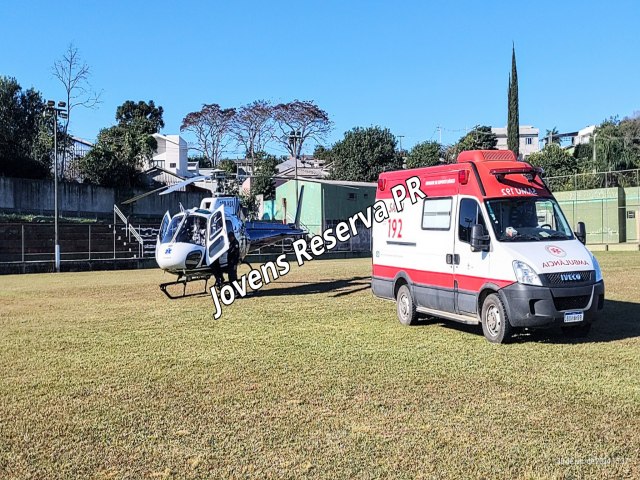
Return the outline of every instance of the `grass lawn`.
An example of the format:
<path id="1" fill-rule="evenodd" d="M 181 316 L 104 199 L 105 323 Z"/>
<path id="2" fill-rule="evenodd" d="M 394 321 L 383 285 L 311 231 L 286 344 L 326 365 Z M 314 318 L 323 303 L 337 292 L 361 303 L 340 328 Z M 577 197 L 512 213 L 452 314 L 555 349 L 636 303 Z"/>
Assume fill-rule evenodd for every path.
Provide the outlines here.
<path id="1" fill-rule="evenodd" d="M 608 298 L 604 313 L 586 341 L 570 341 L 554 330 L 523 335 L 508 345 L 489 345 L 478 328 L 431 320 L 414 327 L 403 327 L 396 321 L 394 303 L 373 298 L 369 288 L 370 259 L 312 262 L 227 308 L 219 321 L 212 320 L 213 304 L 208 295 L 168 301 L 157 286 L 170 279 L 159 270 L 0 276 L 0 478 L 609 478 L 640 478 L 640 253 L 598 253 L 604 272 Z"/>

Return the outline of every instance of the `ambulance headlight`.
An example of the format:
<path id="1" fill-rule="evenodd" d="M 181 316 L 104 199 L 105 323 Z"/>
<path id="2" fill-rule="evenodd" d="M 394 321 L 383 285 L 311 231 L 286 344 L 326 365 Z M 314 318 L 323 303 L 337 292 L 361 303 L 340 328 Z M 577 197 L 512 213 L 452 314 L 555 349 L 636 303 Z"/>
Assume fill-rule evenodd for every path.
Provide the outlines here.
<path id="1" fill-rule="evenodd" d="M 603 280 L 602 273 L 599 263 L 593 254 L 591 254 L 593 264 L 595 272 L 595 281 L 598 282 Z"/>
<path id="2" fill-rule="evenodd" d="M 530 285 L 542 286 L 540 279 L 536 272 L 527 264 L 516 259 L 513 263 L 514 272 L 517 279 L 518 283 Z"/>

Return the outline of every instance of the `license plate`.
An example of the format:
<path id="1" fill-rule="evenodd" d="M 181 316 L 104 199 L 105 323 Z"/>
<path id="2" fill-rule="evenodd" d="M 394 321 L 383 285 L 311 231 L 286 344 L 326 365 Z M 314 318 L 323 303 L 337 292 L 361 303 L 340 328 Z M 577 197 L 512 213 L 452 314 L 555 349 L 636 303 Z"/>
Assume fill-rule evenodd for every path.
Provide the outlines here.
<path id="1" fill-rule="evenodd" d="M 569 323 L 580 322 L 584 320 L 584 312 L 580 311 L 575 311 L 573 312 L 565 312 L 564 315 L 564 323 Z"/>

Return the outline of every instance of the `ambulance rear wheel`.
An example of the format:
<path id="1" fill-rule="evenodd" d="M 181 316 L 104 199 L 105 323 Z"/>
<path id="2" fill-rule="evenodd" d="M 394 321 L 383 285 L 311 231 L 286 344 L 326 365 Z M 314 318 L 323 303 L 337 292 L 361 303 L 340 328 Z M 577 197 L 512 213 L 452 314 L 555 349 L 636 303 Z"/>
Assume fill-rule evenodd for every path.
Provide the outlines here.
<path id="1" fill-rule="evenodd" d="M 483 304 L 481 315 L 482 330 L 486 339 L 492 343 L 506 343 L 510 338 L 513 330 L 511 326 L 503 303 L 497 294 L 489 294 L 486 298 Z"/>
<path id="2" fill-rule="evenodd" d="M 407 326 L 417 324 L 418 316 L 415 303 L 413 299 L 408 285 L 402 285 L 398 290 L 396 298 L 397 316 L 401 324 Z"/>

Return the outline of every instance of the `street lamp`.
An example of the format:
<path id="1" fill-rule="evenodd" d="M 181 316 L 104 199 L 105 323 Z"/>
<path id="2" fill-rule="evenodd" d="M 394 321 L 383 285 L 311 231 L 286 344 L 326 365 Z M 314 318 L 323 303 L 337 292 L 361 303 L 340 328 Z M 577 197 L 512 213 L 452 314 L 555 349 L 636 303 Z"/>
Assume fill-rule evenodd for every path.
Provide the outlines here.
<path id="1" fill-rule="evenodd" d="M 60 251 L 58 231 L 58 156 L 57 141 L 58 117 L 65 119 L 68 115 L 66 102 L 59 101 L 56 107 L 56 102 L 52 100 L 48 100 L 46 105 L 45 114 L 51 115 L 54 119 L 54 203 L 54 241 L 55 245 L 54 249 L 55 269 L 56 272 L 60 272 Z"/>
<path id="2" fill-rule="evenodd" d="M 298 208 L 298 196 L 299 195 L 298 188 L 298 172 L 297 174 L 298 166 L 298 151 L 300 147 L 302 140 L 302 135 L 300 131 L 294 131 L 292 130 L 289 135 L 288 139 L 291 151 L 293 152 L 294 165 L 295 165 L 294 173 L 296 192 L 296 212 Z"/>

